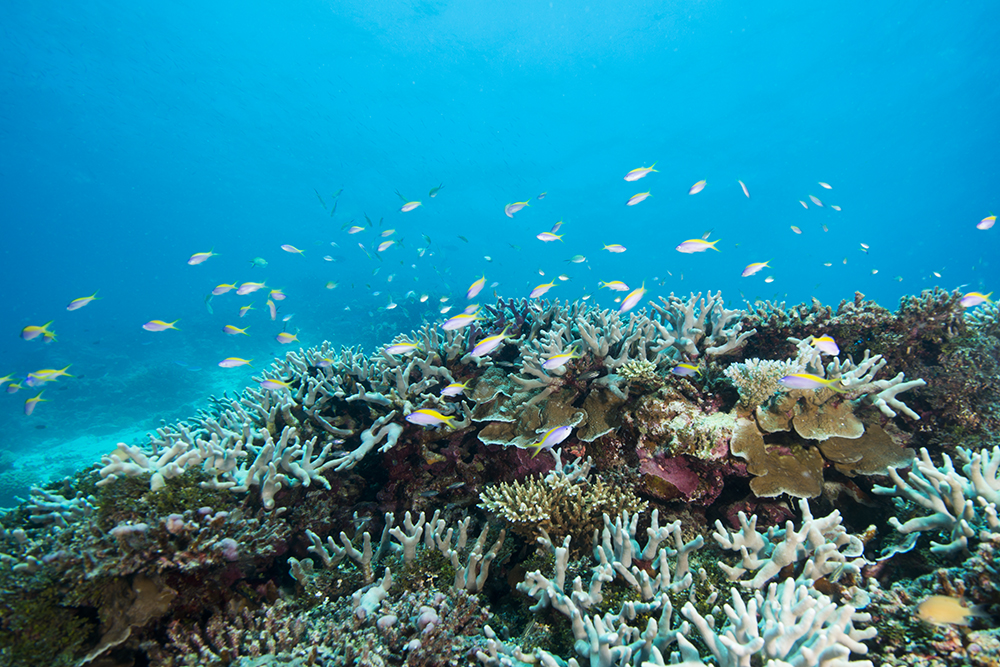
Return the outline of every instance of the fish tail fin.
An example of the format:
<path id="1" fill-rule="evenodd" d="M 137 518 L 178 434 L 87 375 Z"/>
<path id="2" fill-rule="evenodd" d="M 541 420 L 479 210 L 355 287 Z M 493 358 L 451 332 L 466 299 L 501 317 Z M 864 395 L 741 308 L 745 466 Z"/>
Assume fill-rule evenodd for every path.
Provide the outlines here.
<path id="1" fill-rule="evenodd" d="M 542 443 L 541 442 L 535 443 L 527 447 L 533 451 L 530 458 L 534 459 L 539 454 L 542 449 Z"/>

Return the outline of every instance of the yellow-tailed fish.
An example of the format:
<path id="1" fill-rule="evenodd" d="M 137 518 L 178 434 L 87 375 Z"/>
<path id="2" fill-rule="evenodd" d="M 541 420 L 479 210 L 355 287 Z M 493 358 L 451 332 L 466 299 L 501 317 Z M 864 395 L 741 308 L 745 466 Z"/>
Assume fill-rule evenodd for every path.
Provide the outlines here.
<path id="1" fill-rule="evenodd" d="M 70 302 L 66 308 L 67 311 L 74 311 L 81 308 L 98 299 L 96 291 L 93 295 L 74 299 Z"/>
<path id="2" fill-rule="evenodd" d="M 758 262 L 749 264 L 741 273 L 741 277 L 748 277 L 753 275 L 759 272 L 764 268 L 770 268 L 768 262 Z"/>
<path id="3" fill-rule="evenodd" d="M 41 335 L 50 335 L 53 333 L 47 328 L 51 325 L 53 321 L 50 321 L 41 326 L 34 325 L 30 325 L 23 328 L 21 334 L 22 339 L 27 340 L 32 340 Z"/>
<path id="4" fill-rule="evenodd" d="M 812 374 L 804 373 L 797 373 L 784 376 L 779 379 L 779 383 L 787 389 L 817 389 L 825 387 L 842 394 L 845 390 L 840 379 L 826 379 Z"/>
<path id="5" fill-rule="evenodd" d="M 170 329 L 179 330 L 174 326 L 179 320 L 168 323 L 162 320 L 154 319 L 142 325 L 142 328 L 148 331 L 158 332 Z"/>
<path id="6" fill-rule="evenodd" d="M 706 239 L 690 239 L 683 242 L 676 247 L 676 251 L 687 254 L 703 252 L 709 249 L 719 251 L 715 246 L 719 241 L 718 239 L 709 243 Z"/>
<path id="7" fill-rule="evenodd" d="M 190 265 L 197 265 L 202 263 L 208 259 L 212 256 L 216 256 L 217 254 L 211 251 L 205 252 L 196 253 L 191 256 L 187 262 Z"/>
<path id="8" fill-rule="evenodd" d="M 249 327 L 241 329 L 233 325 L 224 325 L 223 332 L 228 335 L 235 335 L 239 334 L 248 335 L 246 331 Z"/>
<path id="9" fill-rule="evenodd" d="M 219 362 L 218 365 L 223 368 L 232 368 L 247 365 L 251 365 L 251 360 L 244 359 L 236 357 L 229 357 Z"/>
<path id="10" fill-rule="evenodd" d="M 657 172 L 654 168 L 656 163 L 654 162 L 651 167 L 643 167 L 632 169 L 625 175 L 624 180 L 630 182 L 638 180 L 644 177 L 651 172 Z"/>
<path id="11" fill-rule="evenodd" d="M 428 426 L 435 426 L 444 424 L 450 427 L 452 426 L 450 422 L 456 418 L 453 416 L 446 416 L 435 410 L 431 409 L 419 409 L 406 415 L 405 418 L 408 422 L 419 425 Z"/>
<path id="12" fill-rule="evenodd" d="M 651 192 L 649 191 L 642 193 L 638 193 L 634 195 L 628 199 L 625 205 L 628 206 L 633 206 L 643 201 L 651 196 Z"/>
<path id="13" fill-rule="evenodd" d="M 700 180 L 690 187 L 688 194 L 691 195 L 696 194 L 700 192 L 704 189 L 707 184 L 707 180 Z"/>
<path id="14" fill-rule="evenodd" d="M 288 344 L 298 340 L 296 335 L 285 332 L 281 332 L 275 337 L 276 341 L 282 344 Z"/>

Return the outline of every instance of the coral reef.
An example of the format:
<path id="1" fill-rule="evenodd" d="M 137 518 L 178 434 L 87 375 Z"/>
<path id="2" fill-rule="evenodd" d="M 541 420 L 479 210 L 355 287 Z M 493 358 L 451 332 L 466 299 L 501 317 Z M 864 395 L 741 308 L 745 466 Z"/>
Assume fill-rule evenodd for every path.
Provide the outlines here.
<path id="1" fill-rule="evenodd" d="M 289 352 L 261 372 L 243 393 L 218 397 L 191 419 L 158 428 L 144 444 L 118 444 L 92 469 L 38 489 L 0 517 L 0 665 L 164 664 L 574 665 L 747 664 L 755 654 L 781 664 L 844 664 L 904 664 L 907 642 L 929 655 L 936 646 L 974 664 L 989 664 L 1000 653 L 982 629 L 996 593 L 1000 448 L 995 444 L 998 349 L 995 308 L 965 314 L 955 293 L 934 290 L 903 301 L 894 314 L 859 296 L 838 306 L 756 304 L 746 312 L 725 308 L 720 294 L 670 296 L 626 315 L 578 303 L 508 300 L 484 305 L 469 327 L 446 331 L 430 322 L 404 335 L 372 353 L 325 344 Z M 983 607 L 964 626 L 928 629 L 914 606 L 929 595 L 962 596 Z M 471 354 L 477 343 L 505 331 L 503 342 L 488 355 Z M 817 388 L 792 388 L 781 378 L 805 373 Z M 819 336 L 835 338 L 840 353 L 824 354 Z"/>

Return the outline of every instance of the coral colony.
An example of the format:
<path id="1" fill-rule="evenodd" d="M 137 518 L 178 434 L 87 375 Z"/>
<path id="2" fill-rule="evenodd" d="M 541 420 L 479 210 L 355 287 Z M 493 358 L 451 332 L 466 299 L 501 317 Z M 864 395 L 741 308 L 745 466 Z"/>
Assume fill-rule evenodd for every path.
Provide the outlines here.
<path id="1" fill-rule="evenodd" d="M 745 310 L 725 308 L 721 294 L 673 296 L 626 314 L 575 303 L 499 301 L 448 327 L 429 323 L 372 354 L 325 344 L 278 358 L 240 395 L 218 397 L 195 417 L 157 429 L 143 445 L 118 444 L 93 469 L 32 492 L 20 506 L 3 514 L 0 540 L 0 665 L 315 665 L 652 666 L 998 664 L 1000 653 L 992 628 L 997 607 L 1000 482 L 997 307 L 987 303 L 967 316 L 959 294 L 937 290 L 904 299 L 896 314 L 858 296 L 837 306 L 758 303 Z"/>

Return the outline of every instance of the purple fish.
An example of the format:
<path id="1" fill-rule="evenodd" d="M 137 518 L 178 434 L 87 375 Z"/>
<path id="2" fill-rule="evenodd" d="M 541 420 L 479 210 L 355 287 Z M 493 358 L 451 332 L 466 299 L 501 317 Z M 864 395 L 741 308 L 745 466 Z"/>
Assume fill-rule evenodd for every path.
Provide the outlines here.
<path id="1" fill-rule="evenodd" d="M 505 213 L 508 217 L 513 218 L 513 214 L 519 211 L 525 207 L 530 205 L 527 200 L 523 202 L 517 202 L 510 204 L 506 205 L 504 209 Z"/>
<path id="2" fill-rule="evenodd" d="M 838 379 L 832 380 L 825 379 L 818 376 L 806 373 L 788 374 L 779 379 L 779 383 L 787 389 L 817 389 L 825 387 L 837 392 L 843 393 L 845 390 L 840 386 L 842 382 Z"/>
<path id="3" fill-rule="evenodd" d="M 626 312 L 636 306 L 643 297 L 646 290 L 644 288 L 644 282 L 643 286 L 631 292 L 622 302 L 618 312 L 622 313 Z"/>
<path id="4" fill-rule="evenodd" d="M 676 247 L 676 251 L 687 254 L 703 252 L 709 249 L 718 250 L 715 246 L 718 240 L 710 242 L 703 239 L 692 239 L 685 241 Z"/>
<path id="5" fill-rule="evenodd" d="M 563 442 L 572 432 L 572 426 L 567 425 L 565 426 L 557 427 L 550 430 L 544 435 L 540 441 L 529 446 L 528 449 L 533 449 L 532 459 L 543 449 L 549 449 Z"/>

